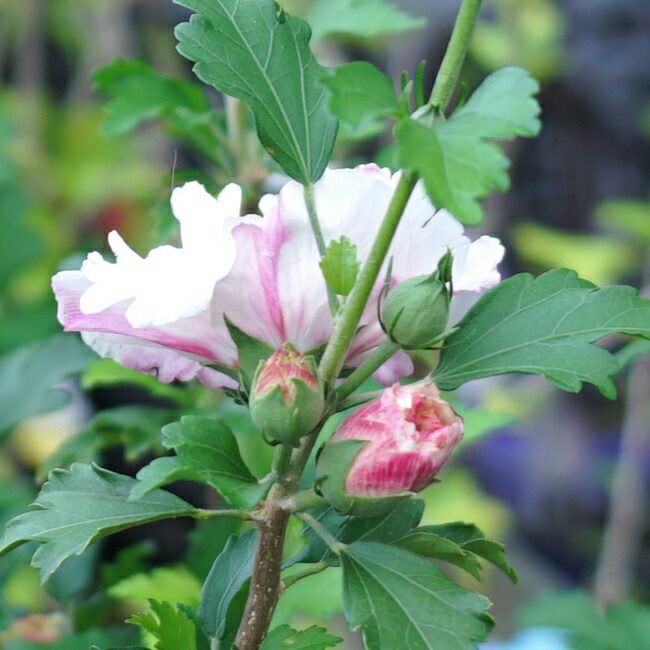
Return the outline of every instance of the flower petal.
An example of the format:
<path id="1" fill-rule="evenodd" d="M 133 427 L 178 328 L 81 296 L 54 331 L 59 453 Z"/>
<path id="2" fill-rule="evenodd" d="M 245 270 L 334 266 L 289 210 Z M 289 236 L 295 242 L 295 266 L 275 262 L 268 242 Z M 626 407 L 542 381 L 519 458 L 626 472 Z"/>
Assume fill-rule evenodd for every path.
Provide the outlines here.
<path id="1" fill-rule="evenodd" d="M 112 306 L 97 314 L 84 314 L 79 307 L 80 299 L 90 284 L 81 272 L 64 271 L 53 276 L 52 284 L 58 304 L 58 317 L 65 331 L 81 331 L 85 341 L 102 356 L 108 356 L 129 367 L 148 372 L 156 371 L 163 382 L 175 379 L 192 378 L 198 374 L 205 364 L 216 362 L 231 366 L 236 365 L 236 351 L 223 326 L 215 326 L 208 312 L 161 327 L 135 328 L 130 324 L 125 315 L 128 302 L 122 302 Z"/>
<path id="2" fill-rule="evenodd" d="M 109 235 L 109 243 L 116 257 L 115 263 L 106 262 L 99 253 L 91 253 L 80 269 L 91 285 L 81 298 L 80 307 L 85 314 L 95 314 L 123 301 L 132 300 L 125 314 L 131 326 L 140 328 L 160 326 L 193 316 L 207 309 L 211 303 L 215 283 L 230 271 L 236 255 L 235 243 L 231 231 L 237 222 L 241 193 L 237 186 L 228 185 L 216 200 L 196 181 L 175 190 L 172 196 L 172 208 L 181 225 L 182 248 L 163 246 L 155 248 L 143 258 L 136 254 L 115 231 Z"/>

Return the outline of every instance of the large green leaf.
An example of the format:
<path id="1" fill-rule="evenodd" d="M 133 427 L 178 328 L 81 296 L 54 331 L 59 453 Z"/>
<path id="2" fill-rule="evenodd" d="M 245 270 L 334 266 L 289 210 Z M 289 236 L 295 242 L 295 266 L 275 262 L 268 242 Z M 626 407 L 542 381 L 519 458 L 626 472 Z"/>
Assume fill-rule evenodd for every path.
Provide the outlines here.
<path id="1" fill-rule="evenodd" d="M 221 91 L 245 101 L 253 109 L 260 139 L 269 153 L 290 176 L 304 183 L 318 180 L 329 160 L 337 129 L 337 121 L 329 111 L 326 100 L 327 91 L 321 82 L 324 70 L 317 62 L 309 49 L 310 29 L 306 23 L 283 12 L 273 0 L 176 0 L 196 13 L 189 22 L 177 26 L 178 52 L 196 63 L 194 70 L 200 79 Z"/>
<path id="2" fill-rule="evenodd" d="M 258 481 L 246 466 L 241 457 L 235 436 L 227 426 L 218 420 L 197 416 L 185 416 L 179 421 L 163 427 L 163 443 L 165 447 L 176 451 L 176 456 L 159 458 L 138 472 L 137 477 L 138 481 L 131 492 L 131 499 L 139 499 L 153 489 L 177 480 L 184 479 L 193 480 L 206 483 L 215 489 L 235 507 L 252 508 L 263 498 L 270 486 L 269 480 Z"/>
<path id="3" fill-rule="evenodd" d="M 427 23 L 424 18 L 412 16 L 401 9 L 394 3 L 387 0 L 315 0 L 306 17 L 313 30 L 314 40 L 318 40 L 330 36 L 346 36 L 356 38 L 368 38 L 389 36 L 421 28 Z"/>
<path id="4" fill-rule="evenodd" d="M 298 631 L 287 625 L 281 625 L 270 631 L 260 647 L 260 650 L 323 650 L 337 645 L 343 640 L 331 635 L 323 628 L 314 626 Z"/>
<path id="5" fill-rule="evenodd" d="M 129 501 L 128 496 L 135 482 L 132 478 L 90 465 L 75 464 L 68 470 L 54 470 L 32 505 L 33 509 L 12 519 L 7 525 L 0 541 L 0 555 L 28 541 L 40 541 L 41 545 L 34 554 L 31 564 L 40 570 L 43 583 L 69 557 L 83 553 L 92 543 L 108 535 L 138 524 L 182 516 L 199 517 L 200 511 L 176 496 L 158 489 L 136 502 Z"/>
<path id="6" fill-rule="evenodd" d="M 418 171 L 421 175 L 431 200 L 439 208 L 447 208 L 459 220 L 470 225 L 479 223 L 484 216 L 479 200 L 494 190 L 505 191 L 509 185 L 507 170 L 509 163 L 501 149 L 489 140 L 511 139 L 517 136 L 534 137 L 540 130 L 539 105 L 533 96 L 540 87 L 523 69 L 511 67 L 502 69 L 490 75 L 473 94 L 468 101 L 446 120 L 438 118 L 430 125 L 411 118 L 403 119 L 397 126 L 400 156 L 404 165 Z"/>
<path id="7" fill-rule="evenodd" d="M 68 395 L 60 385 L 63 380 L 71 375 L 81 372 L 96 355 L 76 337 L 60 333 L 48 339 L 27 345 L 7 354 L 0 358 L 0 433 L 6 431 L 28 417 L 59 408 L 68 402 Z"/>
<path id="8" fill-rule="evenodd" d="M 399 500 L 392 509 L 382 514 L 370 517 L 348 517 L 338 514 L 333 507 L 322 508 L 314 512 L 313 516 L 337 539 L 346 545 L 356 541 L 373 541 L 389 543 L 400 539 L 416 528 L 422 517 L 424 506 L 423 501 L 416 499 Z M 296 562 L 306 563 L 317 562 L 325 559 L 329 562 L 336 563 L 337 559 L 322 540 L 310 527 L 306 526 L 303 532 L 307 543 L 305 547 L 289 564 Z"/>
<path id="9" fill-rule="evenodd" d="M 465 570 L 477 579 L 481 580 L 482 568 L 478 558 L 482 558 L 493 564 L 506 573 L 514 584 L 518 579 L 515 571 L 507 561 L 503 544 L 488 538 L 474 525 L 461 522 L 453 522 L 448 524 L 424 526 L 417 528 L 396 542 L 401 547 L 418 554 L 446 561 L 456 565 Z"/>
<path id="10" fill-rule="evenodd" d="M 475 650 L 475 641 L 484 640 L 494 623 L 486 610 L 490 603 L 484 596 L 465 590 L 454 583 L 431 561 L 397 547 L 371 542 L 357 542 L 347 547 L 340 555 L 344 574 L 344 611 L 351 629 L 362 629 L 366 647 L 371 650 Z"/>
<path id="11" fill-rule="evenodd" d="M 195 624 L 184 611 L 178 609 L 168 602 L 150 599 L 149 603 L 150 607 L 147 611 L 136 613 L 126 621 L 140 627 L 155 639 L 153 647 L 156 650 L 197 650 Z"/>
<path id="12" fill-rule="evenodd" d="M 212 637 L 221 639 L 237 625 L 243 609 L 238 611 L 243 604 L 242 599 L 237 596 L 244 590 L 252 574 L 256 541 L 256 530 L 251 530 L 242 535 L 231 537 L 224 549 L 217 557 L 203 585 L 199 615 L 202 624 L 207 634 Z"/>
<path id="13" fill-rule="evenodd" d="M 650 338 L 650 301 L 639 297 L 634 287 L 614 286 L 601 289 L 579 278 L 575 272 L 564 269 L 555 269 L 535 278 L 528 274 L 520 274 L 511 278 L 484 295 L 459 324 L 459 329 L 444 342 L 440 363 L 433 374 L 442 390 L 451 390 L 472 379 L 507 373 L 526 373 L 543 375 L 562 389 L 574 392 L 580 390 L 583 381 L 593 383 L 608 397 L 614 397 L 617 391 L 611 377 L 619 370 L 619 363 L 613 355 L 592 343 L 616 332 Z"/>

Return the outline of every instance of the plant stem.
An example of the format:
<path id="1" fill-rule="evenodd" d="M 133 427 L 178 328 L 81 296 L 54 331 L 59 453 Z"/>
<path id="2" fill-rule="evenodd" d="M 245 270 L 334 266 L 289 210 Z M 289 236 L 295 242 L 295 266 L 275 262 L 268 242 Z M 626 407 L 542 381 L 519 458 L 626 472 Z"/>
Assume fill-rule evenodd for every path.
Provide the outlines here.
<path id="1" fill-rule="evenodd" d="M 246 607 L 237 635 L 235 645 L 238 650 L 259 650 L 267 632 L 282 589 L 281 574 L 282 552 L 290 513 L 282 505 L 295 494 L 300 478 L 318 438 L 319 429 L 302 439 L 300 448 L 293 451 L 286 473 L 278 478 L 265 501 L 255 514 L 258 530 L 258 539 L 253 574 Z M 332 386 L 342 367 L 351 342 L 355 335 L 362 315 L 382 267 L 399 223 L 418 178 L 416 173 L 407 170 L 401 176 L 369 254 L 352 291 L 342 309 L 337 315 L 332 335 L 321 360 L 320 369 L 325 385 Z M 453 90 L 467 47 L 467 43 L 481 4 L 480 0 L 464 0 L 438 77 L 445 75 L 445 80 L 436 79 L 430 103 L 439 109 L 445 107 Z M 319 250 L 323 255 L 324 241 L 316 213 L 312 186 L 306 186 L 305 200 Z M 307 513 L 300 513 L 300 517 L 324 539 L 335 553 L 340 553 L 343 547 L 320 523 Z"/>
<path id="2" fill-rule="evenodd" d="M 303 490 L 286 499 L 282 504 L 285 509 L 294 512 L 298 512 L 312 509 L 329 504 L 326 500 L 311 489 L 307 490 Z"/>
<path id="3" fill-rule="evenodd" d="M 308 513 L 300 513 L 296 515 L 310 526 L 335 554 L 339 555 L 345 547 L 345 545 L 334 537 L 315 517 Z"/>
<path id="4" fill-rule="evenodd" d="M 320 224 L 315 201 L 314 188 L 312 183 L 304 185 L 304 198 L 310 224 L 316 243 L 320 258 L 323 259 L 326 254 L 326 245 Z M 327 285 L 328 300 L 331 312 L 334 316 L 337 312 L 339 307 L 339 303 L 337 297 L 331 289 Z"/>
<path id="5" fill-rule="evenodd" d="M 617 460 L 612 481 L 608 519 L 597 566 L 594 590 L 595 599 L 601 607 L 623 600 L 629 595 L 641 549 L 648 498 L 645 482 L 645 461 L 650 450 L 650 434 L 647 427 L 650 417 L 650 406 L 648 402 L 648 394 L 650 390 L 650 357 L 646 356 L 635 362 L 628 375 L 624 420 L 622 430 L 619 456 Z M 650 254 L 645 261 L 643 295 L 650 295 Z"/>
<path id="6" fill-rule="evenodd" d="M 292 446 L 287 444 L 278 444 L 275 449 L 272 466 L 273 471 L 276 477 L 280 477 L 286 474 L 290 463 L 293 450 Z"/>
<path id="7" fill-rule="evenodd" d="M 482 0 L 463 0 L 462 4 L 455 22 L 454 28 L 440 68 L 437 75 L 429 102 L 439 112 L 444 111 L 450 99 L 456 85 L 474 27 L 482 4 Z"/>
<path id="8" fill-rule="evenodd" d="M 343 400 L 354 392 L 358 388 L 379 368 L 395 354 L 399 350 L 399 346 L 391 340 L 386 340 L 376 348 L 368 358 L 353 372 L 349 376 L 342 385 L 337 388 L 336 393 L 339 400 Z"/>
<path id="9" fill-rule="evenodd" d="M 220 509 L 218 510 L 202 509 L 197 511 L 197 513 L 194 517 L 195 519 L 204 520 L 211 519 L 217 517 L 234 517 L 246 520 L 252 519 L 251 514 L 247 511 L 235 509 Z"/>
<path id="10" fill-rule="evenodd" d="M 286 589 L 287 588 L 304 578 L 320 573 L 329 567 L 328 563 L 322 561 L 313 564 L 301 571 L 290 575 L 283 579 L 283 583 Z"/>
<path id="11" fill-rule="evenodd" d="M 360 272 L 356 282 L 344 306 L 335 322 L 332 335 L 323 355 L 320 366 L 321 376 L 326 386 L 332 386 L 342 367 L 351 342 L 356 333 L 362 315 L 378 276 L 401 218 L 417 180 L 417 174 L 406 170 L 401 176 L 369 254 Z"/>
<path id="12" fill-rule="evenodd" d="M 319 254 L 322 259 L 326 255 L 326 246 L 319 220 L 315 203 L 314 188 L 313 184 L 304 185 L 304 198 L 310 224 L 316 243 Z"/>

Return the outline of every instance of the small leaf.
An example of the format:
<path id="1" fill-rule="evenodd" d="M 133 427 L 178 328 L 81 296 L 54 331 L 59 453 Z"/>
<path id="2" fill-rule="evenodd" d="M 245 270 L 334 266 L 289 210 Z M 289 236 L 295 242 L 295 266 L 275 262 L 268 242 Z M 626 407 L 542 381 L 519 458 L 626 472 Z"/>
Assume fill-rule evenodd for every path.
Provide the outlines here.
<path id="1" fill-rule="evenodd" d="M 195 62 L 194 71 L 201 80 L 223 92 L 246 102 L 254 113 L 260 139 L 270 155 L 279 163 L 287 174 L 303 183 L 315 182 L 322 174 L 329 160 L 337 129 L 337 121 L 330 113 L 326 103 L 326 90 L 321 82 L 324 71 L 309 50 L 310 29 L 306 23 L 283 12 L 273 0 L 259 0 L 255 2 L 241 2 L 237 0 L 176 0 L 180 4 L 196 12 L 190 21 L 177 26 L 178 51 L 185 57 Z"/>
<path id="2" fill-rule="evenodd" d="M 156 459 L 149 465 L 139 471 L 137 475 L 138 481 L 131 492 L 130 499 L 139 499 L 151 490 L 174 481 L 182 479 L 204 482 L 212 487 L 234 506 L 249 509 L 253 507 L 264 497 L 270 486 L 269 481 L 258 482 L 247 467 L 241 457 L 235 436 L 227 426 L 218 420 L 197 416 L 185 416 L 179 421 L 163 427 L 163 443 L 166 448 L 175 450 L 176 456 Z"/>
<path id="3" fill-rule="evenodd" d="M 54 470 L 32 505 L 33 509 L 12 519 L 7 525 L 0 541 L 0 554 L 4 554 L 13 548 L 29 541 L 41 542 L 32 559 L 32 565 L 40 570 L 42 583 L 46 581 L 53 572 L 69 557 L 83 553 L 92 543 L 108 535 L 135 525 L 181 516 L 198 516 L 200 511 L 176 496 L 158 489 L 137 502 L 130 502 L 127 497 L 136 480 L 94 466 L 75 464 L 68 470 Z"/>
<path id="4" fill-rule="evenodd" d="M 611 377 L 620 370 L 616 358 L 604 349 L 592 344 L 610 334 L 621 333 L 650 338 L 650 301 L 640 297 L 634 287 L 614 286 L 601 289 L 579 278 L 575 272 L 564 269 L 555 269 L 535 278 L 528 274 L 517 274 L 485 294 L 458 325 L 459 329 L 445 341 L 439 365 L 434 373 L 438 386 L 444 390 L 452 390 L 472 379 L 508 373 L 541 374 L 564 390 L 578 392 L 585 381 L 595 384 L 605 396 L 614 397 L 617 391 Z"/>
<path id="5" fill-rule="evenodd" d="M 126 622 L 140 627 L 149 634 L 155 638 L 154 650 L 196 650 L 196 629 L 193 622 L 186 613 L 167 602 L 161 602 L 153 599 L 149 601 L 150 609 L 133 615 Z"/>
<path id="6" fill-rule="evenodd" d="M 397 545 L 417 554 L 439 559 L 455 564 L 480 581 L 482 568 L 478 560 L 479 557 L 490 562 L 506 573 L 513 583 L 517 583 L 518 579 L 516 573 L 506 558 L 504 546 L 500 543 L 486 538 L 480 530 L 474 525 L 461 522 L 456 522 L 447 524 L 419 527 L 398 541 Z"/>
<path id="7" fill-rule="evenodd" d="M 245 333 L 226 318 L 225 322 L 231 337 L 238 351 L 238 360 L 240 375 L 245 388 L 249 391 L 256 371 L 260 361 L 265 360 L 273 354 L 273 349 L 265 343 Z"/>
<path id="8" fill-rule="evenodd" d="M 356 38 L 370 38 L 390 36 L 422 28 L 427 23 L 424 18 L 411 16 L 393 3 L 386 0 L 316 0 L 312 5 L 306 17 L 313 30 L 313 37 L 315 41 L 331 36 L 346 36 Z"/>
<path id="9" fill-rule="evenodd" d="M 327 248 L 326 255 L 320 262 L 321 269 L 328 285 L 336 295 L 346 296 L 350 293 L 356 281 L 360 266 L 357 257 L 357 248 L 347 237 L 343 236 L 340 240 L 331 241 Z"/>
<path id="10" fill-rule="evenodd" d="M 341 643 L 342 639 L 331 635 L 323 628 L 314 626 L 298 631 L 287 625 L 282 625 L 270 631 L 260 647 L 260 650 L 325 650 Z"/>
<path id="11" fill-rule="evenodd" d="M 159 117 L 181 107 L 194 111 L 205 112 L 210 108 L 204 95 L 197 86 L 182 79 L 173 79 L 159 74 L 147 63 L 138 59 L 131 60 L 117 59 L 108 65 L 98 70 L 92 77 L 96 89 L 110 96 L 110 100 L 104 105 L 105 117 L 102 129 L 108 137 L 126 134 L 145 120 Z"/>
<path id="12" fill-rule="evenodd" d="M 347 547 L 340 555 L 344 574 L 344 613 L 352 630 L 362 628 L 366 649 L 371 650 L 393 650 L 398 647 L 413 650 L 474 650 L 476 646 L 474 642 L 485 639 L 494 622 L 486 611 L 490 604 L 484 596 L 466 590 L 456 585 L 431 561 L 397 547 L 371 542 L 357 542 Z"/>
<path id="13" fill-rule="evenodd" d="M 236 597 L 244 589 L 252 574 L 256 541 L 256 530 L 250 530 L 242 535 L 231 537 L 224 549 L 216 558 L 203 586 L 199 611 L 199 618 L 206 632 L 210 637 L 222 639 L 228 631 L 230 619 L 236 619 L 236 623 L 232 627 L 238 624 L 243 608 L 243 602 Z M 231 609 L 241 605 L 242 610 L 234 613 Z"/>
<path id="14" fill-rule="evenodd" d="M 397 113 L 400 108 L 391 79 L 368 62 L 356 62 L 335 67 L 330 75 L 325 78 L 324 82 L 331 92 L 329 104 L 330 108 L 339 118 L 343 122 L 360 130 L 372 127 L 378 119 Z"/>
<path id="15" fill-rule="evenodd" d="M 163 426 L 177 419 L 178 411 L 137 405 L 127 405 L 101 411 L 88 423 L 84 429 L 67 440 L 47 459 L 39 470 L 39 475 L 43 476 L 49 471 L 55 468 L 66 467 L 75 462 L 94 462 L 103 450 L 122 445 L 127 459 L 133 461 L 149 451 L 162 452 L 163 448 L 160 439 L 160 431 Z"/>
<path id="16" fill-rule="evenodd" d="M 507 170 L 509 162 L 499 147 L 489 141 L 493 139 L 511 139 L 517 136 L 533 137 L 540 129 L 538 104 L 533 97 L 539 85 L 521 68 L 504 68 L 490 75 L 463 106 L 446 120 L 438 119 L 430 126 L 410 118 L 400 120 L 396 131 L 402 163 L 421 174 L 429 196 L 437 208 L 447 208 L 458 220 L 470 225 L 481 223 L 483 212 L 478 200 L 487 196 L 494 190 L 505 191 L 509 185 Z"/>
<path id="17" fill-rule="evenodd" d="M 136 573 L 121 580 L 108 589 L 108 593 L 111 597 L 121 600 L 148 600 L 153 598 L 167 601 L 171 603 L 180 603 L 188 605 L 198 605 L 200 596 L 201 585 L 196 577 L 183 566 L 179 565 L 174 567 L 158 567 L 149 572 Z"/>
<path id="18" fill-rule="evenodd" d="M 60 408 L 68 402 L 69 396 L 59 385 L 63 380 L 71 375 L 79 373 L 97 356 L 76 337 L 68 334 L 59 334 L 45 340 L 26 345 L 0 357 L 0 433 L 5 432 L 28 417 Z"/>

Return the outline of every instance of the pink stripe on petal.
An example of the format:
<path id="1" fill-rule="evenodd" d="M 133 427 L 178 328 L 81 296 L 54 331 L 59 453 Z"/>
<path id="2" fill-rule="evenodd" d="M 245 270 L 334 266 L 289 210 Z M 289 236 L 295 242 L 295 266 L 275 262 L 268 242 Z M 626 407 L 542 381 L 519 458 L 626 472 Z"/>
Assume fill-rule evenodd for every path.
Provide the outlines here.
<path id="1" fill-rule="evenodd" d="M 80 272 L 66 271 L 56 274 L 52 280 L 52 286 L 58 302 L 57 316 L 66 331 L 93 332 L 127 336 L 208 360 L 229 364 L 234 363 L 232 346 L 225 337 L 221 337 L 208 321 L 201 322 L 197 317 L 182 320 L 170 325 L 157 328 L 135 328 L 129 324 L 124 314 L 128 302 L 121 303 L 96 314 L 85 314 L 81 312 L 79 305 L 80 296 L 90 284 Z"/>

